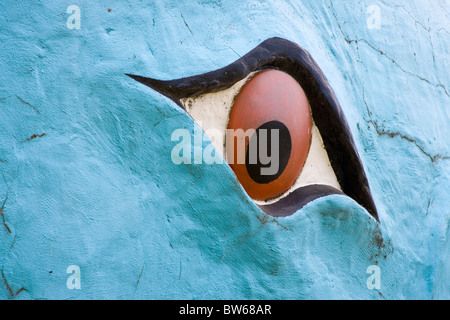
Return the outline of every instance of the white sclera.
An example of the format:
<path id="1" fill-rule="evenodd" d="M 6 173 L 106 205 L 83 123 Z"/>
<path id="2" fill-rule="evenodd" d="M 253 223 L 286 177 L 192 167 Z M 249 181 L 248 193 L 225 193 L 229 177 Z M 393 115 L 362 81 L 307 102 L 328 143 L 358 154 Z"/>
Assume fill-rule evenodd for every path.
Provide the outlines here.
<path id="1" fill-rule="evenodd" d="M 229 116 L 235 99 L 244 84 L 252 78 L 256 73 L 252 73 L 244 79 L 239 81 L 226 90 L 183 99 L 181 101 L 186 110 L 196 122 L 205 132 L 214 131 L 214 137 L 210 137 L 213 144 L 216 149 L 222 156 L 225 155 L 225 139 Z M 298 178 L 291 188 L 278 198 L 267 201 L 259 201 L 253 200 L 258 204 L 268 204 L 276 202 L 298 188 L 309 185 L 317 184 L 328 185 L 340 190 L 341 188 L 329 160 L 328 155 L 324 147 L 322 138 L 320 133 L 313 120 L 312 131 L 311 146 L 304 166 Z"/>

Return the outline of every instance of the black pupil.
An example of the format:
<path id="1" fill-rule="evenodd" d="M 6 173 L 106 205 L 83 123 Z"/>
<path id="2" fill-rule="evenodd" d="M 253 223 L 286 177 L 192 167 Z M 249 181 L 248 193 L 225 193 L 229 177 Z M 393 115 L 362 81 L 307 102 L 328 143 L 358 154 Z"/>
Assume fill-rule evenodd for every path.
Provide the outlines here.
<path id="1" fill-rule="evenodd" d="M 249 175 L 255 182 L 262 184 L 266 184 L 276 180 L 282 174 L 288 163 L 290 156 L 292 147 L 290 134 L 288 128 L 282 123 L 278 121 L 269 121 L 260 126 L 249 140 L 246 152 L 246 168 Z"/>

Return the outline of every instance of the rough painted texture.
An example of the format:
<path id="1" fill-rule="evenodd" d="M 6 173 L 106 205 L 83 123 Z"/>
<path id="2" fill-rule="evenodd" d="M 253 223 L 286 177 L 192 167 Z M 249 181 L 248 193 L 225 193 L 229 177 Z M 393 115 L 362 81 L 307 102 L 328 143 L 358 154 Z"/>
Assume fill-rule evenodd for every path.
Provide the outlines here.
<path id="1" fill-rule="evenodd" d="M 447 2 L 372 1 L 306 1 L 293 5 L 280 1 L 200 1 L 192 4 L 181 1 L 140 1 L 76 2 L 81 9 L 81 30 L 69 30 L 66 26 L 68 1 L 5 1 L 0 4 L 0 194 L 0 297 L 4 299 L 161 298 L 275 298 L 421 299 L 450 298 L 449 192 L 450 188 L 450 84 L 448 71 L 450 44 Z M 227 165 L 174 165 L 170 159 L 172 130 L 182 127 L 193 130 L 194 122 L 169 100 L 123 75 L 138 72 L 160 79 L 173 79 L 210 71 L 231 63 L 268 37 L 279 36 L 298 43 L 309 51 L 324 71 L 343 108 L 357 144 L 379 212 L 380 224 L 376 224 L 364 209 L 344 196 L 332 196 L 317 200 L 290 217 L 274 218 L 264 215 L 245 194 Z M 381 290 L 368 290 L 366 267 L 375 264 L 381 267 Z M 81 290 L 66 288 L 66 268 L 77 264 L 81 270 Z M 381 11 L 381 29 L 367 29 L 367 6 L 377 4 Z"/>

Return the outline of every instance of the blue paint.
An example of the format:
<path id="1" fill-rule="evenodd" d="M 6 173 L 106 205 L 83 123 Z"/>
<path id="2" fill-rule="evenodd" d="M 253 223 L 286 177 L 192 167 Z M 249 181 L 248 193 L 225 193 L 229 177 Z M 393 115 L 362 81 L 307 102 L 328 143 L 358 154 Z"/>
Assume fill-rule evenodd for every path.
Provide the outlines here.
<path id="1" fill-rule="evenodd" d="M 112 1 L 106 6 L 85 1 L 75 3 L 81 8 L 81 29 L 68 30 L 66 23 L 70 1 L 21 3 L 10 1 L 0 3 L 0 171 L 0 196 L 5 224 L 0 223 L 0 298 L 35 299 L 230 298 L 273 298 L 418 299 L 449 298 L 450 251 L 449 236 L 450 145 L 449 76 L 446 64 L 450 43 L 445 24 L 445 2 L 419 3 L 380 1 L 381 29 L 370 29 L 366 27 L 368 1 L 289 4 L 283 2 L 223 1 L 188 4 L 182 1 L 132 2 Z M 310 52 L 327 76 L 345 112 L 366 169 L 381 221 L 377 225 L 364 209 L 343 195 L 318 199 L 290 217 L 275 219 L 264 215 L 245 194 L 228 165 L 174 165 L 170 159 L 173 129 L 194 127 L 193 121 L 169 100 L 123 75 L 134 72 L 161 79 L 172 79 L 213 70 L 229 64 L 267 38 L 277 35 L 300 44 Z M 381 266 L 381 290 L 369 290 L 366 285 L 368 265 Z M 81 272 L 81 290 L 67 288 L 68 266 L 79 265 Z M 47 134 L 27 141 L 32 135 Z"/>

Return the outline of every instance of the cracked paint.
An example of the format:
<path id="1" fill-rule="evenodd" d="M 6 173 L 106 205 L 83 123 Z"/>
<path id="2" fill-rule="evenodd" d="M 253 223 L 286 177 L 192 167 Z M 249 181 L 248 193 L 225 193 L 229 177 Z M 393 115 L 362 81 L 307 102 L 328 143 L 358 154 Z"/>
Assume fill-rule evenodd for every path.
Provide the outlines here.
<path id="1" fill-rule="evenodd" d="M 9 294 L 11 298 L 13 298 L 19 295 L 22 291 L 26 291 L 27 290 L 23 287 L 15 291 L 14 290 L 9 284 L 5 277 L 3 269 L 2 271 L 1 269 L 0 273 L 4 284 L 7 289 Z"/>
<path id="2" fill-rule="evenodd" d="M 366 26 L 368 1 L 240 1 L 228 0 L 193 3 L 178 1 L 129 1 L 111 1 L 112 13 L 101 3 L 80 4 L 82 22 L 80 30 L 67 29 L 65 8 L 56 3 L 33 1 L 24 6 L 10 1 L 2 2 L 0 13 L 0 114 L 0 170 L 5 180 L 0 182 L 0 299 L 449 299 L 449 252 L 450 128 L 448 54 L 450 46 L 447 3 L 441 0 L 421 2 L 377 0 L 382 20 L 380 29 L 370 30 Z M 248 197 L 227 165 L 186 166 L 173 164 L 171 133 L 179 127 L 193 132 L 194 122 L 168 99 L 126 77 L 125 73 L 141 73 L 159 79 L 178 79 L 222 68 L 270 37 L 282 37 L 308 50 L 325 74 L 343 110 L 368 177 L 371 190 L 379 212 L 379 223 L 354 201 L 338 194 L 314 201 L 291 216 L 277 219 L 265 215 Z M 366 269 L 373 264 L 380 267 L 382 282 L 380 290 L 368 290 Z M 81 268 L 81 290 L 68 290 L 66 269 L 73 264 Z"/>
<path id="3" fill-rule="evenodd" d="M 376 47 L 366 39 L 358 38 L 360 39 L 352 39 L 347 36 L 339 22 L 337 24 L 340 31 L 343 36 L 346 43 L 350 44 L 355 43 L 358 47 L 358 43 L 362 42 L 367 44 L 370 48 L 387 58 L 389 60 L 397 67 L 403 72 L 410 75 L 435 87 L 442 89 L 445 94 L 450 97 L 449 93 L 446 87 L 441 83 L 435 83 L 421 76 L 404 69 L 399 63 L 383 51 Z M 333 9 L 333 15 L 338 22 L 336 14 Z M 430 37 L 430 43 L 432 47 L 432 52 L 434 52 L 434 47 L 433 49 L 432 43 Z M 333 1 L 330 1 L 331 8 L 333 8 Z M 429 32 L 431 31 L 426 28 L 422 24 L 423 28 Z M 433 61 L 434 59 L 434 53 L 433 54 Z"/>
<path id="4" fill-rule="evenodd" d="M 21 97 L 17 96 L 17 99 L 22 103 L 28 106 L 32 109 L 38 114 L 41 112 L 35 107 L 28 102 L 22 99 Z"/>

